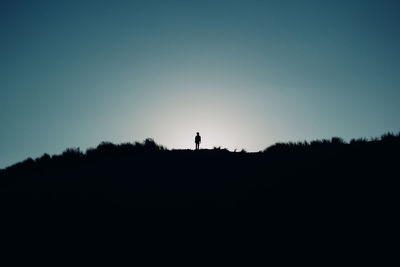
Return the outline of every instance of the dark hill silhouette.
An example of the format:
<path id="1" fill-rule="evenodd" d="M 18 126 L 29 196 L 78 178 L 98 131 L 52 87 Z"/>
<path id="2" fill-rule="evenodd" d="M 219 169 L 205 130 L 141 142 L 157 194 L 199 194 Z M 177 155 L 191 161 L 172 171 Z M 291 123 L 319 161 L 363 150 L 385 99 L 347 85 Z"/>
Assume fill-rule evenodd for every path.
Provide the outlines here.
<path id="1" fill-rule="evenodd" d="M 349 213 L 367 209 L 379 208 L 383 210 L 392 208 L 398 204 L 400 135 L 386 134 L 380 138 L 352 140 L 348 143 L 339 138 L 317 141 L 293 143 L 278 143 L 258 153 L 234 152 L 218 148 L 211 150 L 168 150 L 149 139 L 142 143 L 127 143 L 118 145 L 104 142 L 94 149 L 89 149 L 84 153 L 77 148 L 66 149 L 61 155 L 50 156 L 46 154 L 36 159 L 28 159 L 0 171 L 1 198 L 10 208 L 22 206 L 26 207 L 73 208 L 79 209 L 148 207 L 242 207 L 265 208 L 275 210 L 299 210 L 306 207 L 310 212 L 337 209 Z"/>
<path id="2" fill-rule="evenodd" d="M 94 250 L 97 259 L 97 247 L 108 243 L 110 248 L 119 243 L 117 250 L 131 251 L 128 244 L 134 242 L 143 250 L 151 253 L 146 260 L 150 259 L 160 251 L 174 251 L 180 257 L 195 246 L 199 254 L 194 259 L 204 257 L 204 250 L 210 247 L 219 254 L 223 248 L 227 251 L 221 257 L 237 261 L 234 255 L 249 250 L 246 262 L 253 258 L 254 250 L 270 263 L 272 257 L 279 258 L 279 263 L 309 259 L 320 262 L 357 262 L 364 261 L 380 263 L 394 259 L 396 237 L 394 233 L 398 232 L 399 180 L 399 161 L 400 135 L 387 134 L 378 139 L 370 140 L 352 140 L 349 144 L 338 138 L 307 143 L 278 143 L 259 153 L 233 152 L 218 148 L 210 150 L 168 150 L 149 139 L 142 143 L 116 145 L 109 143 L 104 143 L 83 153 L 78 149 L 68 149 L 60 155 L 45 155 L 36 159 L 28 159 L 0 171 L 0 202 L 3 230 L 11 235 L 6 247 L 13 242 L 22 243 L 30 239 L 29 251 L 36 248 L 46 235 L 51 237 L 49 245 L 59 250 L 58 244 L 66 245 L 68 255 L 59 259 L 69 258 L 70 247 L 82 246 L 82 251 Z M 197 209 L 195 216 L 182 212 L 153 210 L 144 214 L 133 207 L 237 207 L 233 216 L 220 211 L 216 213 Z M 99 242 L 108 236 L 115 237 L 112 242 Z M 182 246 L 178 249 L 171 246 L 176 239 Z M 89 231 L 90 245 L 83 241 Z M 34 238 L 28 238 L 34 233 Z"/>

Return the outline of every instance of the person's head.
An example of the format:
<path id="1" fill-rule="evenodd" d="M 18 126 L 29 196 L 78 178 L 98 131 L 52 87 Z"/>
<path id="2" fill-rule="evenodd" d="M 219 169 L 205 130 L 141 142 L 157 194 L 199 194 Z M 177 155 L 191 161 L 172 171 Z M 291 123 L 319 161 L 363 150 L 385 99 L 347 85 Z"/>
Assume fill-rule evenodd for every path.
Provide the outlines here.
<path id="1" fill-rule="evenodd" d="M 199 135 L 199 132 L 197 132 L 197 135 Z"/>

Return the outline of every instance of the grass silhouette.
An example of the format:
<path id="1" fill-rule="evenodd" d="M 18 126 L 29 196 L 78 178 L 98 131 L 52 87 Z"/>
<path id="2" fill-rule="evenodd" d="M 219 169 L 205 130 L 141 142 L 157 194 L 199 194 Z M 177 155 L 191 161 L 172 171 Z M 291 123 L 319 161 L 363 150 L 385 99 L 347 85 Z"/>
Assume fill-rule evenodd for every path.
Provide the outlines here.
<path id="1" fill-rule="evenodd" d="M 61 208 L 59 207 L 71 207 L 80 209 L 109 207 L 116 208 L 151 207 L 244 207 L 278 209 L 287 209 L 306 207 L 311 210 L 322 210 L 332 208 L 339 208 L 343 211 L 375 207 L 388 209 L 396 203 L 396 192 L 399 188 L 398 156 L 400 145 L 400 134 L 386 133 L 379 138 L 350 140 L 349 144 L 337 137 L 327 140 L 319 140 L 308 142 L 277 143 L 258 153 L 233 152 L 217 147 L 211 150 L 169 150 L 148 139 L 141 143 L 126 143 L 118 145 L 106 142 L 83 152 L 78 148 L 69 148 L 59 155 L 51 156 L 47 154 L 35 159 L 30 158 L 0 171 L 0 192 L 11 208 L 22 206 Z"/>

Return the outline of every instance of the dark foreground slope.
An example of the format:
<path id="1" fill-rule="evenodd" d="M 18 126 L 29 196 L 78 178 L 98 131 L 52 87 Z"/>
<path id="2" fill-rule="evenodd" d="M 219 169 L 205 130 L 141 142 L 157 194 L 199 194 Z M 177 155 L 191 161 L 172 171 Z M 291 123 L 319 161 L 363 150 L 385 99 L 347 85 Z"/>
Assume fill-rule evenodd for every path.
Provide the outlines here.
<path id="1" fill-rule="evenodd" d="M 247 266 L 252 259 L 257 263 L 278 261 L 278 266 L 290 261 L 301 262 L 335 263 L 364 262 L 379 266 L 398 261 L 396 245 L 398 241 L 399 167 L 400 136 L 387 135 L 378 140 L 368 141 L 359 140 L 346 144 L 339 139 L 293 144 L 277 144 L 260 153 L 235 153 L 224 150 L 178 151 L 166 151 L 149 140 L 142 144 L 130 144 L 116 145 L 103 143 L 95 149 L 82 153 L 77 150 L 68 150 L 61 155 L 51 157 L 47 155 L 34 160 L 30 159 L 0 171 L 0 210 L 3 232 L 11 235 L 5 245 L 18 253 L 12 260 L 23 258 L 31 260 L 26 251 L 41 259 L 55 255 L 55 262 L 63 262 L 71 257 L 71 247 L 90 258 L 90 263 L 95 259 L 103 260 L 103 256 L 116 249 L 118 257 L 110 257 L 114 265 L 121 252 L 128 254 L 131 261 L 143 253 L 146 262 L 156 259 L 180 259 L 186 255 L 185 264 L 203 259 L 209 264 L 219 257 L 221 263 L 240 260 Z M 190 212 L 172 211 L 143 212 L 130 209 L 135 207 L 237 207 L 246 209 L 237 210 L 231 215 L 224 211 L 197 210 L 193 216 Z M 39 246 L 40 242 L 48 244 L 45 248 Z M 26 246 L 26 250 L 21 250 L 20 245 Z"/>
<path id="2" fill-rule="evenodd" d="M 352 212 L 362 209 L 389 209 L 398 205 L 400 137 L 388 134 L 379 139 L 371 141 L 354 140 L 348 144 L 336 138 L 308 143 L 277 144 L 260 153 L 231 152 L 219 149 L 194 151 L 188 150 L 166 150 L 149 140 L 142 144 L 130 144 L 114 145 L 110 143 L 103 143 L 96 148 L 83 153 L 76 149 L 66 150 L 62 155 L 50 156 L 46 155 L 34 160 L 30 159 L 0 171 L 0 188 L 3 206 L 12 207 L 37 207 L 89 209 L 148 207 L 249 207 L 284 210 L 305 208 L 312 210 L 340 209 Z"/>

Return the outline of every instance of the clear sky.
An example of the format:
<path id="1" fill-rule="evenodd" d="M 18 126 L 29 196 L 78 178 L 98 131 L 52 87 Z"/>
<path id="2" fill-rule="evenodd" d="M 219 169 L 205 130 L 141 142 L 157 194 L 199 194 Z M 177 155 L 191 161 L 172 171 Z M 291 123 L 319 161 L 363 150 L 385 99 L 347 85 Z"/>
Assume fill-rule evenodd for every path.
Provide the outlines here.
<path id="1" fill-rule="evenodd" d="M 244 1 L 166 1 L 39 0 L 35 1 L 0 0 L 0 168 L 30 157 L 59 153 L 68 147 L 92 148 L 104 140 L 116 143 L 141 141 L 148 137 L 169 148 L 194 148 L 194 136 L 198 130 L 202 136 L 204 148 L 217 146 L 258 151 L 278 141 L 300 141 L 340 136 L 346 139 L 378 136 L 388 131 L 398 132 L 400 128 L 400 1 L 375 0 L 316 1 L 310 0 Z"/>

